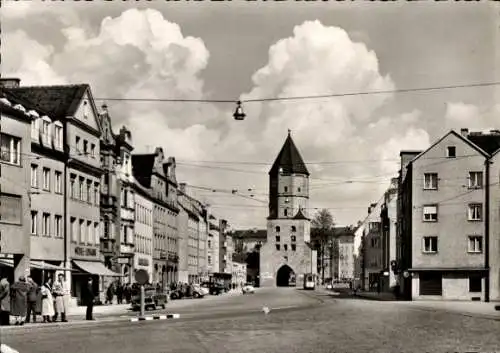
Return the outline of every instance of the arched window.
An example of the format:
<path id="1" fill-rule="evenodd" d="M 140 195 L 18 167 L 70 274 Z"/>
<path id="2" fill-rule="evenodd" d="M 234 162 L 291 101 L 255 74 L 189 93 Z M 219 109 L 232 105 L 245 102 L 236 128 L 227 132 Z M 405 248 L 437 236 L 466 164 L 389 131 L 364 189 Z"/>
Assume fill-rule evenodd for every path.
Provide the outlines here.
<path id="1" fill-rule="evenodd" d="M 277 232 L 279 233 L 280 231 L 280 227 L 278 226 L 277 225 L 275 229 L 276 231 Z"/>

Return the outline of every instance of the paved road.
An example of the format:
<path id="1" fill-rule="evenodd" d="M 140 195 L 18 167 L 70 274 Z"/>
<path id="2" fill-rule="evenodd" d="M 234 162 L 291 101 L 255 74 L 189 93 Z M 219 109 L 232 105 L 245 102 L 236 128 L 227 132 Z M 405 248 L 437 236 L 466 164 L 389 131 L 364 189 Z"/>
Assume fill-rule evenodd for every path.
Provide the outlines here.
<path id="1" fill-rule="evenodd" d="M 218 353 L 233 352 L 249 353 L 300 352 L 328 353 L 369 352 L 491 352 L 500 351 L 500 321 L 467 317 L 440 311 L 431 312 L 402 305 L 393 305 L 389 302 L 372 301 L 330 296 L 317 293 L 305 293 L 288 288 L 272 291 L 265 291 L 250 298 L 245 296 L 228 298 L 226 302 L 218 302 L 218 311 L 212 307 L 203 307 L 196 309 L 200 315 L 205 310 L 211 311 L 211 317 L 204 317 L 174 320 L 133 323 L 127 322 L 96 323 L 92 325 L 71 325 L 36 329 L 22 328 L 8 329 L 3 332 L 3 342 L 22 352 L 42 353 L 54 352 L 97 353 L 106 352 L 135 353 L 139 351 L 151 353 L 214 352 Z M 271 310 L 269 314 L 247 312 L 271 301 L 273 307 L 301 306 L 297 308 Z"/>

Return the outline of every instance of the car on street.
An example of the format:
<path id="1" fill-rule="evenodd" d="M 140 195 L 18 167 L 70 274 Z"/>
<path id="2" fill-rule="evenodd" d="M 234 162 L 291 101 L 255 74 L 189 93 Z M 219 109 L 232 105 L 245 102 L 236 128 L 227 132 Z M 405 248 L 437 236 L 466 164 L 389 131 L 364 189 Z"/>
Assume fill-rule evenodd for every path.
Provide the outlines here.
<path id="1" fill-rule="evenodd" d="M 250 283 L 246 283 L 242 288 L 242 293 L 245 294 L 251 294 L 255 293 L 255 287 Z"/>
<path id="2" fill-rule="evenodd" d="M 146 287 L 144 291 L 145 297 L 144 295 L 144 300 L 145 310 L 151 309 L 155 310 L 159 307 L 165 309 L 168 302 L 168 293 L 157 289 L 151 286 L 152 287 Z M 131 306 L 134 311 L 140 310 L 140 288 L 136 288 L 132 290 Z"/>
<path id="3" fill-rule="evenodd" d="M 200 286 L 192 285 L 188 285 L 180 288 L 175 289 L 170 292 L 170 299 L 175 300 L 175 299 L 190 298 L 203 298 L 205 295 L 205 290 L 203 290 Z"/>

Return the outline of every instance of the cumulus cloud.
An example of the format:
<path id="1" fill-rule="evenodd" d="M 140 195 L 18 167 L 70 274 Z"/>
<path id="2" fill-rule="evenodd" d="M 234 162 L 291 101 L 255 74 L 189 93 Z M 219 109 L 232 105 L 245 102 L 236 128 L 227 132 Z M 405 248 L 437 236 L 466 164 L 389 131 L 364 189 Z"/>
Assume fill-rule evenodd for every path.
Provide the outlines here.
<path id="1" fill-rule="evenodd" d="M 217 106 L 212 104 L 172 103 L 108 102 L 111 115 L 117 124 L 126 124 L 132 131 L 137 152 L 163 145 L 167 155 L 175 155 L 179 162 L 178 177 L 192 184 L 228 190 L 237 189 L 243 194 L 239 197 L 199 191 L 195 194 L 211 204 L 216 213 L 241 226 L 264 226 L 267 212 L 268 169 L 279 151 L 289 128 L 311 172 L 311 207 L 329 207 L 340 223 L 356 222 L 368 203 L 378 198 L 397 169 L 380 160 L 397 160 L 400 148 L 423 148 L 430 142 L 427 133 L 418 127 L 419 111 L 390 116 L 381 116 L 379 110 L 393 100 L 392 95 L 360 95 L 295 101 L 252 102 L 244 103 L 247 120 L 235 123 L 230 117 L 235 106 Z M 99 30 L 90 32 L 76 26 L 64 28 L 66 43 L 60 52 L 32 43 L 19 32 L 10 33 L 10 52 L 7 57 L 9 70 L 22 78 L 25 83 L 49 84 L 63 79 L 67 82 L 90 82 L 95 97 L 128 98 L 168 98 L 195 99 L 207 97 L 201 76 L 211 56 L 202 39 L 185 36 L 178 25 L 170 22 L 158 11 L 130 9 L 115 17 L 107 17 L 102 20 Z M 381 74 L 376 54 L 361 43 L 353 41 L 344 29 L 325 26 L 318 21 L 309 21 L 295 27 L 290 37 L 279 40 L 269 50 L 267 63 L 253 74 L 253 88 L 240 99 L 362 92 L 374 90 L 390 90 L 396 87 L 391 77 Z M 29 42 L 41 73 L 39 77 L 28 63 L 18 62 L 24 55 L 14 48 L 15 38 Z M 211 159 L 211 163 L 187 162 Z"/>
<path id="2" fill-rule="evenodd" d="M 485 108 L 473 104 L 469 104 L 462 102 L 451 102 L 446 105 L 445 119 L 445 123 L 448 129 L 460 130 L 460 128 L 468 128 L 471 130 L 482 130 L 489 129 L 497 125 L 498 116 L 500 112 L 500 104 Z"/>

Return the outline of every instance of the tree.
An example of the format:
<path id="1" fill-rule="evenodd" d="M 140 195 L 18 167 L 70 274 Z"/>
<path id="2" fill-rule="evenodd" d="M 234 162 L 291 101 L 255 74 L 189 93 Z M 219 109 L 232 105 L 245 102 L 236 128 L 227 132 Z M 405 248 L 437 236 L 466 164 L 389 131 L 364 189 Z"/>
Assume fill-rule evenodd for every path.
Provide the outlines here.
<path id="1" fill-rule="evenodd" d="M 327 246 L 331 248 L 329 252 L 331 258 L 333 254 L 334 241 L 333 236 L 334 222 L 332 214 L 330 213 L 328 209 L 322 209 L 317 213 L 312 221 L 312 236 L 315 240 L 315 247 L 318 252 L 319 257 L 320 261 L 322 282 L 324 283 L 325 275 L 325 254 Z M 330 259 L 331 264 L 333 259 Z"/>

